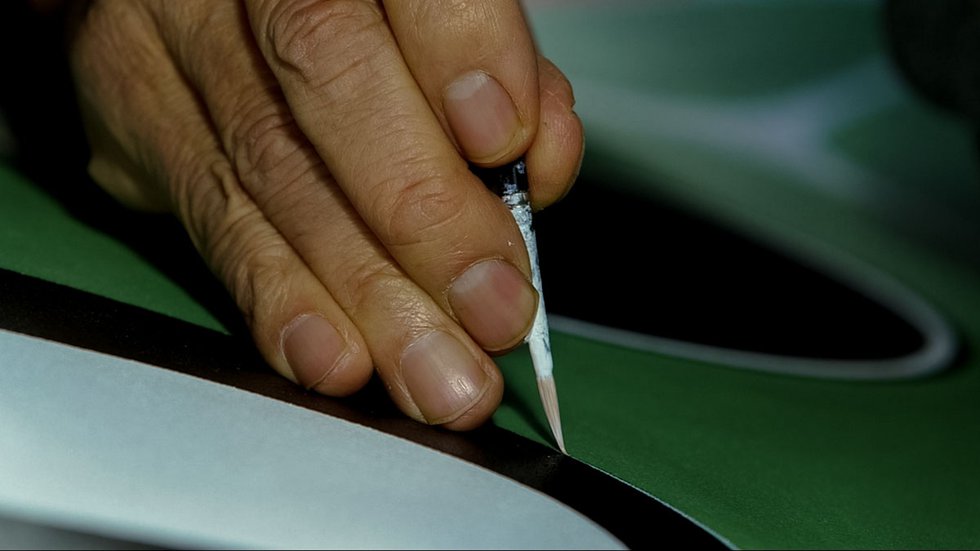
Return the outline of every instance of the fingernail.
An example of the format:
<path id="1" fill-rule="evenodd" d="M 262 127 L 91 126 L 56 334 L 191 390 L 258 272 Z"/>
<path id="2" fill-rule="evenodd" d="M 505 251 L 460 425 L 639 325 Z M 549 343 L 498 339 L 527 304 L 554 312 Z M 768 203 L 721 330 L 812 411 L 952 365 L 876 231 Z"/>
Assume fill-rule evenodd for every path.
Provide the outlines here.
<path id="1" fill-rule="evenodd" d="M 469 410 L 485 391 L 488 383 L 488 377 L 467 348 L 450 334 L 440 331 L 434 331 L 419 338 L 403 352 L 401 363 L 402 374 L 409 393 L 425 419 L 429 424 L 440 424 L 450 422 Z"/>
<path id="2" fill-rule="evenodd" d="M 330 322 L 316 314 L 302 314 L 289 323 L 283 331 L 282 342 L 282 349 L 291 370 L 300 384 L 307 389 L 312 389 L 324 381 L 341 361 L 347 350 L 346 342 Z"/>
<path id="3" fill-rule="evenodd" d="M 452 282 L 448 296 L 450 304 L 457 318 L 474 339 L 486 350 L 501 350 L 513 346 L 525 334 L 532 322 L 537 302 L 537 295 L 530 283 L 513 265 L 501 260 L 486 260 L 473 265 Z"/>
<path id="4" fill-rule="evenodd" d="M 470 160 L 475 161 L 493 161 L 505 153 L 520 128 L 520 120 L 516 109 L 509 95 L 497 81 L 482 71 L 473 71 L 463 75 L 447 87 L 444 94 L 444 108 L 448 122 L 456 139 Z"/>

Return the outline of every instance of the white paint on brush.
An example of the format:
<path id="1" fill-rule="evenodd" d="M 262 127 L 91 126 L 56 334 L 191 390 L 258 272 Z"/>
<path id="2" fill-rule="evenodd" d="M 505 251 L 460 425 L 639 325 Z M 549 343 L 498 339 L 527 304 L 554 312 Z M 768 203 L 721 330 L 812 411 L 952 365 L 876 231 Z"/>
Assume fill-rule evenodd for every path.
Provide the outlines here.
<path id="1" fill-rule="evenodd" d="M 553 374 L 553 361 L 550 343 L 549 329 L 544 301 L 535 234 L 532 225 L 532 212 L 526 192 L 505 194 L 504 200 L 517 223 L 525 243 L 531 267 L 532 283 L 538 294 L 538 304 L 533 325 L 525 340 L 529 347 L 532 362 L 536 375 L 540 397 L 552 432 L 561 452 L 567 455 L 562 432 L 557 394 Z"/>
<path id="2" fill-rule="evenodd" d="M 531 267 L 532 283 L 538 294 L 538 305 L 534 321 L 531 329 L 524 342 L 528 343 L 535 372 L 539 379 L 552 377 L 553 366 L 548 325 L 543 295 L 535 233 L 532 227 L 532 213 L 526 192 L 505 195 L 504 199 L 517 223 L 525 243 Z"/>

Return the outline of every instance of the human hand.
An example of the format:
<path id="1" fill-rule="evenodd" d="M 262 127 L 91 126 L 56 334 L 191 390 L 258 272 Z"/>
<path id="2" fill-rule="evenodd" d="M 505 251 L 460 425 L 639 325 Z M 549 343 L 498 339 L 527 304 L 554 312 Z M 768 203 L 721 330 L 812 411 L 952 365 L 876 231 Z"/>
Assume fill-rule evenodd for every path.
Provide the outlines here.
<path id="1" fill-rule="evenodd" d="M 265 359 L 278 373 L 321 393 L 340 397 L 362 388 L 376 368 L 398 408 L 416 420 L 466 430 L 488 419 L 502 396 L 502 378 L 485 351 L 504 352 L 518 345 L 530 326 L 537 301 L 521 236 L 506 207 L 469 172 L 467 162 L 492 167 L 526 154 L 533 204 L 539 209 L 559 199 L 569 188 L 582 158 L 582 131 L 567 80 L 548 60 L 538 56 L 516 1 L 463 2 L 458 0 L 211 0 L 204 2 L 157 0 L 94 0 L 79 17 L 71 45 L 72 70 L 92 151 L 91 177 L 121 201 L 137 208 L 173 211 L 184 224 L 194 244 L 237 302 Z"/>

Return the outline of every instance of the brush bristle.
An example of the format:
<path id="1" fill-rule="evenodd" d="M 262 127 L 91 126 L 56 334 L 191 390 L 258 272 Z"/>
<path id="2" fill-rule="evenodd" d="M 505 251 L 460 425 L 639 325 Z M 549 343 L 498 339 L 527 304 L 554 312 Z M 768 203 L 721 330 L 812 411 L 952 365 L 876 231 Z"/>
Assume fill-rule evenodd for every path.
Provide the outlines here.
<path id="1" fill-rule="evenodd" d="M 538 389 L 549 424 L 557 444 L 560 450 L 563 454 L 567 455 L 564 443 L 556 388 L 554 378 L 549 376 L 549 377 L 537 379 Z"/>

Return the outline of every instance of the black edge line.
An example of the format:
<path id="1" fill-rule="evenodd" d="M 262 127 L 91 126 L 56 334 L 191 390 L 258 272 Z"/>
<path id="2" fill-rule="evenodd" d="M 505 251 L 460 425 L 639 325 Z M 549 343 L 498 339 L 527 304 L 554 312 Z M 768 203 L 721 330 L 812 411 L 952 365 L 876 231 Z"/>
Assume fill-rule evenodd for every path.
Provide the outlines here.
<path id="1" fill-rule="evenodd" d="M 0 328 L 146 363 L 233 387 L 370 427 L 454 456 L 501 474 L 561 501 L 599 524 L 630 548 L 644 548 L 668 541 L 700 546 L 725 547 L 723 543 L 693 521 L 632 486 L 569 456 L 491 424 L 467 433 L 457 433 L 423 425 L 404 417 L 391 403 L 380 383 L 374 381 L 352 398 L 334 399 L 307 392 L 274 373 L 263 361 L 247 336 L 231 336 L 148 310 L 44 280 L 0 268 Z"/>

